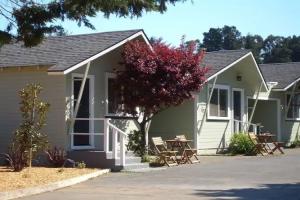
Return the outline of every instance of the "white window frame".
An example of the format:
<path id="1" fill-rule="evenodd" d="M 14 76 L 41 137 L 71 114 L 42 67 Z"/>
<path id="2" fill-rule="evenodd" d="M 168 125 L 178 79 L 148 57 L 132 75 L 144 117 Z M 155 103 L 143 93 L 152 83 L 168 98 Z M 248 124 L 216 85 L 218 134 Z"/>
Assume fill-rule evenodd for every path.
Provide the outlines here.
<path id="1" fill-rule="evenodd" d="M 71 149 L 77 150 L 84 149 L 91 149 L 95 148 L 94 139 L 94 120 L 90 120 L 89 123 L 90 129 L 89 133 L 90 139 L 90 145 L 82 146 L 78 146 L 74 145 L 74 135 L 71 135 Z M 94 88 L 95 76 L 93 75 L 88 75 L 87 78 L 90 82 L 89 89 L 89 110 L 90 114 L 89 118 L 94 118 Z M 72 73 L 71 86 L 71 113 L 70 111 L 71 117 L 73 117 L 74 107 L 74 79 L 77 78 L 83 78 L 84 76 L 84 74 L 74 73 Z M 73 131 L 73 127 L 71 127 L 72 129 L 72 133 Z"/>
<path id="2" fill-rule="evenodd" d="M 289 121 L 300 121 L 300 116 L 298 117 L 289 118 L 288 115 L 288 111 L 287 109 L 289 101 L 288 103 L 287 99 L 287 95 L 291 95 L 290 96 L 293 94 L 294 96 L 298 94 L 300 95 L 300 92 L 294 92 L 294 94 L 291 92 L 286 92 L 284 96 L 285 96 L 285 101 L 284 99 L 285 105 L 284 104 L 285 108 L 285 119 Z M 300 112 L 300 105 L 299 107 L 299 114 Z"/>
<path id="3" fill-rule="evenodd" d="M 230 108 L 230 87 L 227 85 L 223 85 L 217 84 L 213 87 L 214 86 L 211 84 L 208 85 L 207 95 L 209 98 L 210 94 L 210 91 L 212 88 L 215 89 L 218 89 L 227 90 L 227 117 L 211 116 L 210 115 L 210 101 L 209 103 L 207 98 L 208 107 L 207 118 L 207 119 L 214 120 L 230 120 L 231 115 Z M 218 94 L 218 103 L 219 101 L 219 92 Z M 218 107 L 218 112 L 219 112 L 219 108 Z M 219 107 L 220 105 L 217 106 Z"/>

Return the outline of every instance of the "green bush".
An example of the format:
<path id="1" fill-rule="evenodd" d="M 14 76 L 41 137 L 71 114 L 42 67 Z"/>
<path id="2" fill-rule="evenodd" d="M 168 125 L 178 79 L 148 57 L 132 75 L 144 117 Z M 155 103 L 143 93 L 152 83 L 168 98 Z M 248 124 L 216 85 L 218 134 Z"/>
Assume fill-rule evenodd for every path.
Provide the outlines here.
<path id="1" fill-rule="evenodd" d="M 298 139 L 297 139 L 291 143 L 290 148 L 293 148 L 300 147 L 300 140 Z"/>
<path id="2" fill-rule="evenodd" d="M 142 157 L 145 153 L 146 149 L 144 144 L 143 146 L 143 142 L 142 140 L 143 134 L 139 131 L 134 130 L 131 134 L 128 135 L 128 140 L 127 149 L 134 152 L 137 155 Z"/>
<path id="3" fill-rule="evenodd" d="M 234 134 L 231 139 L 230 142 L 229 149 L 228 149 L 230 153 L 235 155 L 237 154 L 241 154 L 248 155 L 253 154 L 254 145 L 253 143 L 247 134 L 243 133 L 238 133 L 240 134 Z"/>
<path id="4" fill-rule="evenodd" d="M 76 162 L 76 168 L 82 169 L 86 168 L 86 165 L 84 161 L 79 161 L 81 162 Z"/>

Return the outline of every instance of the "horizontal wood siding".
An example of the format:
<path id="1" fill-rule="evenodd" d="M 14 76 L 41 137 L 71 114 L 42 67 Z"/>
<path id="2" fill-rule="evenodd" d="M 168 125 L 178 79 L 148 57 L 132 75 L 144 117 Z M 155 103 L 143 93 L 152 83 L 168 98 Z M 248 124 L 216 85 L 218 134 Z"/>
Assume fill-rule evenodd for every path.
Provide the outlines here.
<path id="1" fill-rule="evenodd" d="M 183 104 L 177 107 L 173 107 L 166 110 L 160 113 L 156 116 L 154 118 L 152 121 L 149 133 L 149 138 L 151 141 L 151 137 L 160 136 L 164 139 L 172 139 L 177 135 L 181 134 L 185 134 L 188 139 L 194 139 L 194 101 L 192 100 L 188 100 L 190 101 L 187 101 Z"/>
<path id="2" fill-rule="evenodd" d="M 32 72 L 20 71 L 18 72 L 4 72 L 0 73 L 0 152 L 6 151 L 14 131 L 18 128 L 21 118 L 21 114 L 19 110 L 19 105 L 20 99 L 18 95 L 18 91 L 26 86 L 26 84 L 33 83 L 40 83 L 44 89 L 41 94 L 41 98 L 45 101 L 50 103 L 50 109 L 47 120 L 47 125 L 43 131 L 48 134 L 50 144 L 65 147 L 66 142 L 65 125 L 65 83 L 64 76 L 49 76 L 46 71 L 42 72 Z"/>

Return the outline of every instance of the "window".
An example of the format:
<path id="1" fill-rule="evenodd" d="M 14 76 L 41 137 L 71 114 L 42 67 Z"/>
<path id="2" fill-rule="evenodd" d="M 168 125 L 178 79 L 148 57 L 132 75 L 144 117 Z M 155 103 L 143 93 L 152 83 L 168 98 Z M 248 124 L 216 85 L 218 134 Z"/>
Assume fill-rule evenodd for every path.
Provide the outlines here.
<path id="1" fill-rule="evenodd" d="M 211 85 L 209 91 L 209 96 L 212 91 L 211 101 L 210 99 L 208 110 L 208 118 L 211 119 L 229 119 L 229 87 L 227 86 L 220 85 L 216 85 L 214 89 L 212 90 L 212 89 Z"/>
<path id="2" fill-rule="evenodd" d="M 293 119 L 300 120 L 300 93 L 295 93 L 293 96 L 292 100 L 291 98 L 291 102 L 288 110 L 288 105 L 291 97 L 291 94 L 286 94 L 286 104 L 287 114 L 287 119 Z"/>
<path id="3" fill-rule="evenodd" d="M 121 102 L 121 97 L 119 91 L 116 90 L 115 85 L 115 74 L 111 73 L 107 73 L 106 76 L 106 114 L 112 114 L 114 115 L 118 113 L 118 111 L 120 111 L 122 105 Z"/>

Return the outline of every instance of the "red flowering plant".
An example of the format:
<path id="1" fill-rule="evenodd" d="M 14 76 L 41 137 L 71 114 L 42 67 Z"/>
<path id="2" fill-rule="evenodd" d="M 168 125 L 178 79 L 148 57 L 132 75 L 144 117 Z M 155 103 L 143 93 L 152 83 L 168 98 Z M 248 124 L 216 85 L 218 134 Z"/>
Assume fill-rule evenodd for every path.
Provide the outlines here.
<path id="1" fill-rule="evenodd" d="M 136 40 L 130 42 L 125 45 L 122 55 L 122 71 L 117 71 L 116 85 L 118 90 L 121 91 L 121 96 L 123 107 L 123 112 L 137 117 L 137 121 L 140 127 L 140 131 L 143 139 L 141 145 L 146 145 L 145 136 L 147 137 L 151 119 L 158 113 L 170 107 L 180 105 L 186 100 L 193 98 L 193 92 L 199 91 L 206 80 L 205 75 L 209 69 L 201 64 L 204 56 L 204 51 L 197 52 L 195 43 L 184 44 L 184 42 L 178 47 L 172 47 L 160 41 L 154 42 L 151 47 L 144 42 Z"/>

